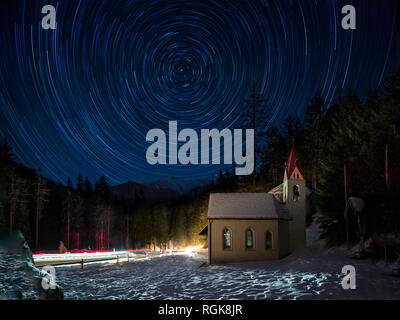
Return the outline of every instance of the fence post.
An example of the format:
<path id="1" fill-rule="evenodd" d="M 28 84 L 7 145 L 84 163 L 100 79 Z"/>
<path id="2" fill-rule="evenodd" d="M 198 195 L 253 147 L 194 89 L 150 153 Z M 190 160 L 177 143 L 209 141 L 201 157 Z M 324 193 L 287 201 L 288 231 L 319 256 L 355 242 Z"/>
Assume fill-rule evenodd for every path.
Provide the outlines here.
<path id="1" fill-rule="evenodd" d="M 81 261 L 81 269 L 83 269 L 84 262 L 82 258 Z"/>

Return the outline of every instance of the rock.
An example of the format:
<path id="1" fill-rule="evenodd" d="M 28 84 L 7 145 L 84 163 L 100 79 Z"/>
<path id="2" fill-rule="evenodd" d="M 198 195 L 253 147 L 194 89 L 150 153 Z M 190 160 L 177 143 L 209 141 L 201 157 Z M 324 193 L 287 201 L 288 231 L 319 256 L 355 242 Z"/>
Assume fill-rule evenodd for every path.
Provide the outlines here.
<path id="1" fill-rule="evenodd" d="M 32 299 L 64 299 L 62 290 L 59 286 L 55 284 L 55 289 L 44 290 L 41 284 L 42 279 L 48 274 L 37 268 L 34 264 L 31 251 L 22 234 L 16 231 L 9 235 L 8 230 L 0 229 L 0 299 L 13 300 Z"/>
<path id="2" fill-rule="evenodd" d="M 38 300 L 64 300 L 64 295 L 60 287 L 56 285 L 54 289 L 49 288 L 48 290 L 44 289 L 42 285 L 42 278 L 38 278 L 36 279 L 35 280 L 35 290 L 37 293 Z"/>
<path id="3" fill-rule="evenodd" d="M 67 252 L 67 248 L 66 248 L 64 243 L 62 242 L 64 241 L 60 241 L 59 243 L 58 252 L 61 253 L 65 253 Z"/>

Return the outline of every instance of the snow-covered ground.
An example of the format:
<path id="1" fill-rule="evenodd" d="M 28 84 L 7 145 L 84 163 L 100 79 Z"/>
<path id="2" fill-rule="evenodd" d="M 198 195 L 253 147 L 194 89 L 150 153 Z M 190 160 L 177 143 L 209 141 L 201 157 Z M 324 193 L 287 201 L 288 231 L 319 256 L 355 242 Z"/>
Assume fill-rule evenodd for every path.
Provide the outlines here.
<path id="1" fill-rule="evenodd" d="M 345 257 L 341 249 L 332 250 L 306 249 L 279 261 L 242 263 L 223 265 L 201 266 L 208 256 L 204 250 L 192 253 L 177 253 L 118 265 L 112 264 L 92 265 L 82 270 L 75 267 L 57 267 L 57 283 L 63 288 L 65 299 L 400 299 L 400 278 L 392 277 L 388 270 L 374 265 L 368 260 L 355 260 Z M 343 266 L 348 264 L 354 265 L 357 273 L 357 288 L 353 290 L 344 290 L 341 285 L 342 277 L 341 271 Z"/>
<path id="2" fill-rule="evenodd" d="M 381 262 L 375 265 L 369 260 L 357 260 L 351 259 L 344 246 L 328 250 L 324 248 L 324 240 L 318 240 L 321 230 L 314 223 L 307 231 L 308 247 L 281 260 L 273 261 L 204 266 L 207 259 L 207 250 L 176 253 L 158 257 L 152 257 L 131 263 L 94 265 L 86 267 L 82 270 L 76 267 L 64 268 L 57 268 L 57 283 L 63 288 L 65 299 L 400 299 L 400 278 L 391 276 L 391 269 L 383 266 Z M 344 265 L 353 265 L 356 270 L 356 290 L 344 290 L 341 285 L 344 276 L 341 272 Z"/>
<path id="3" fill-rule="evenodd" d="M 352 260 L 344 246 L 331 249 L 324 249 L 324 242 L 318 239 L 319 227 L 313 224 L 307 231 L 308 247 L 280 260 L 261 262 L 252 262 L 206 266 L 207 250 L 178 252 L 159 255 L 153 254 L 149 255 L 137 253 L 130 262 L 85 264 L 82 270 L 79 265 L 56 267 L 56 284 L 62 288 L 65 299 L 400 299 L 400 277 L 391 276 L 391 269 L 381 261 L 374 265 L 371 260 Z M 36 299 L 36 294 L 32 287 L 33 278 L 40 272 L 33 264 L 29 250 L 22 238 L 18 238 L 20 249 L 12 251 L 0 250 L 0 299 Z M 344 290 L 341 285 L 344 276 L 341 272 L 344 265 L 354 265 L 356 272 L 356 290 Z"/>
<path id="4" fill-rule="evenodd" d="M 30 262 L 25 259 L 21 259 L 21 254 L 17 253 L 7 253 L 7 256 L 0 248 L 0 300 L 19 299 L 36 299 L 36 294 L 33 281 L 32 272 L 34 269 L 33 263 L 29 267 Z"/>
<path id="5" fill-rule="evenodd" d="M 47 274 L 42 270 L 34 265 L 30 249 L 21 233 L 15 232 L 10 235 L 0 230 L 0 300 L 36 299 L 40 294 L 43 298 L 46 294 L 41 295 L 43 292 L 38 285 Z M 60 297 L 63 295 L 57 287 L 56 290 L 48 291 L 47 296 L 50 296 L 51 293 L 55 293 Z M 52 286 L 55 283 L 51 282 Z"/>

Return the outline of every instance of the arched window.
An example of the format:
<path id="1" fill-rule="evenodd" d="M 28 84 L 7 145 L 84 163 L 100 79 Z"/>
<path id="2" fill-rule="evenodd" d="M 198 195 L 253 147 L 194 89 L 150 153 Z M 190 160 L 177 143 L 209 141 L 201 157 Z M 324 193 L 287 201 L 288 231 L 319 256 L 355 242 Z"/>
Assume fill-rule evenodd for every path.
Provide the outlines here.
<path id="1" fill-rule="evenodd" d="M 229 228 L 225 228 L 223 231 L 223 248 L 226 249 L 230 249 L 231 247 L 231 243 L 232 237 L 231 230 Z"/>
<path id="2" fill-rule="evenodd" d="M 273 246 L 273 241 L 272 232 L 268 231 L 266 234 L 266 249 L 271 249 Z"/>
<path id="3" fill-rule="evenodd" d="M 299 185 L 294 185 L 293 188 L 293 201 L 299 201 L 300 195 L 300 189 Z"/>
<path id="4" fill-rule="evenodd" d="M 250 249 L 254 248 L 254 240 L 253 231 L 251 229 L 247 229 L 246 232 L 246 249 Z"/>

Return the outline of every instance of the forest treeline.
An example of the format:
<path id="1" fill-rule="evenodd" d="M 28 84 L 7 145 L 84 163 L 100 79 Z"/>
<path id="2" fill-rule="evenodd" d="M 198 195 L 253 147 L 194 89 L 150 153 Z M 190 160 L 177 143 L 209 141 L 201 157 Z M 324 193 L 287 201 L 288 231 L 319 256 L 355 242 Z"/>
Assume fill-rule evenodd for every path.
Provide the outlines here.
<path id="1" fill-rule="evenodd" d="M 346 240 L 346 230 L 344 212 L 346 200 L 350 197 L 360 197 L 366 203 L 366 237 L 373 237 L 380 234 L 400 231 L 400 77 L 398 73 L 381 88 L 369 91 L 367 96 L 363 101 L 350 89 L 332 105 L 328 105 L 320 94 L 314 97 L 306 110 L 305 120 L 301 122 L 298 118 L 289 117 L 283 129 L 275 128 L 269 129 L 266 134 L 267 145 L 263 154 L 263 164 L 257 179 L 266 190 L 281 181 L 284 165 L 292 141 L 294 141 L 306 175 L 307 185 L 312 191 L 313 212 L 319 212 L 318 221 L 323 228 L 329 244 L 337 244 Z M 350 222 L 350 240 L 357 238 L 358 222 L 354 217 Z"/>
<path id="2" fill-rule="evenodd" d="M 198 233 L 206 224 L 208 197 L 206 192 L 187 195 L 169 202 L 156 204 L 149 203 L 142 193 L 136 192 L 131 200 L 120 198 L 113 193 L 105 177 L 103 175 L 93 184 L 79 173 L 74 182 L 69 178 L 65 185 L 45 178 L 38 172 L 16 162 L 14 153 L 6 137 L 5 138 L 0 143 L 0 225 L 11 232 L 17 230 L 22 232 L 30 246 L 38 250 L 56 250 L 61 240 L 69 250 L 78 249 L 147 248 L 153 249 L 170 247 L 181 248 L 197 244 L 204 244 L 204 239 L 199 238 Z M 222 172 L 217 182 L 209 184 L 209 190 L 225 191 L 229 189 L 220 186 L 230 185 L 231 190 L 237 176 L 226 177 Z"/>
<path id="3" fill-rule="evenodd" d="M 37 249 L 56 249 L 61 239 L 68 249 L 81 248 L 101 249 L 112 248 L 165 248 L 169 246 L 180 247 L 206 244 L 198 234 L 207 223 L 208 196 L 210 192 L 267 192 L 282 182 L 285 165 L 291 148 L 295 143 L 307 180 L 307 185 L 312 191 L 313 212 L 319 212 L 318 219 L 330 243 L 340 243 L 346 240 L 346 228 L 343 214 L 346 200 L 352 196 L 360 197 L 366 202 L 367 222 L 367 236 L 400 230 L 400 74 L 392 78 L 381 88 L 369 92 L 367 97 L 360 99 L 351 89 L 337 99 L 335 103 L 328 105 L 321 94 L 316 95 L 307 107 L 303 118 L 289 116 L 281 126 L 264 129 L 268 115 L 268 104 L 253 90 L 248 101 L 248 108 L 243 117 L 243 126 L 255 128 L 256 134 L 256 148 L 259 164 L 257 172 L 251 176 L 239 177 L 234 175 L 234 167 L 220 173 L 206 191 L 185 196 L 170 202 L 155 204 L 149 203 L 141 193 L 137 193 L 130 201 L 118 198 L 113 195 L 105 177 L 101 177 L 93 184 L 79 173 L 74 182 L 69 179 L 65 185 L 44 178 L 41 174 L 16 162 L 12 148 L 5 137 L 0 144 L 0 224 L 10 229 L 21 230 L 31 246 Z M 350 225 L 350 235 L 354 240 L 357 236 L 357 221 L 353 218 Z"/>

